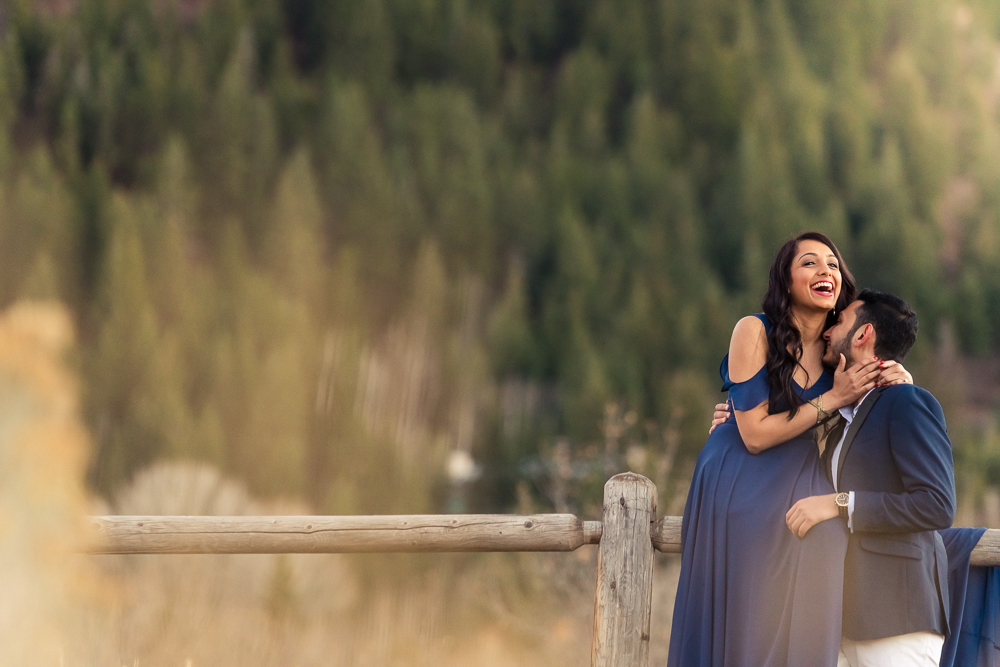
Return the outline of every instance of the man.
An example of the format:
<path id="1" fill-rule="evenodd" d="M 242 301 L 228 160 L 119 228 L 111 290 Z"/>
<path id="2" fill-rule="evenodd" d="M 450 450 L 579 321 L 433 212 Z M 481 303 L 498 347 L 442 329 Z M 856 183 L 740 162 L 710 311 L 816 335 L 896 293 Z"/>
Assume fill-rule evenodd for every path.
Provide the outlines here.
<path id="1" fill-rule="evenodd" d="M 955 511 L 954 465 L 943 413 L 938 402 L 928 391 L 910 384 L 874 388 L 855 405 L 840 409 L 844 421 L 830 433 L 821 459 L 837 493 L 805 498 L 795 503 L 786 516 L 787 526 L 800 538 L 819 521 L 841 517 L 851 529 L 845 567 L 842 643 L 838 667 L 866 667 L 878 665 L 938 665 L 944 636 L 948 631 L 947 561 L 943 543 L 935 530 L 950 527 Z M 915 341 L 918 323 L 914 311 L 896 296 L 864 290 L 824 335 L 828 343 L 824 363 L 835 366 L 843 353 L 849 366 L 863 359 L 901 360 Z"/>

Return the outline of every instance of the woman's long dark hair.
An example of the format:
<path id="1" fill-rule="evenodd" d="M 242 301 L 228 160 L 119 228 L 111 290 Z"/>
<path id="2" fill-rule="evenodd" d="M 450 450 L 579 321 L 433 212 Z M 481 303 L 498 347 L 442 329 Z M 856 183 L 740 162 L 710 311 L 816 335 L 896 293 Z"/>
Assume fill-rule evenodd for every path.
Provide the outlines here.
<path id="1" fill-rule="evenodd" d="M 786 242 L 777 253 L 770 267 L 768 287 L 762 302 L 762 310 L 772 325 L 767 335 L 768 347 L 766 362 L 768 382 L 772 399 L 768 410 L 773 413 L 789 409 L 789 420 L 797 413 L 800 400 L 794 384 L 793 375 L 803 353 L 801 335 L 791 318 L 791 266 L 801 240 L 813 240 L 822 243 L 832 250 L 837 259 L 841 275 L 841 290 L 834 309 L 828 315 L 825 327 L 832 326 L 838 313 L 855 300 L 857 289 L 855 280 L 834 243 L 826 235 L 816 232 L 804 232 Z"/>

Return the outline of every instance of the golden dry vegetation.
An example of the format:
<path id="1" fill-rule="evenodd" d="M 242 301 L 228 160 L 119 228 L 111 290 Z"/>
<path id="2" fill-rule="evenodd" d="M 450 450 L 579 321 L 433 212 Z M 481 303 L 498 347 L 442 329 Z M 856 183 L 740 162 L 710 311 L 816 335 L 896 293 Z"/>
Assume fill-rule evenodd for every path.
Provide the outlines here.
<path id="1" fill-rule="evenodd" d="M 209 465 L 179 462 L 157 464 L 136 475 L 109 505 L 88 496 L 83 483 L 90 441 L 80 419 L 77 379 L 71 369 L 73 332 L 68 314 L 60 305 L 24 302 L 9 309 L 0 318 L 0 584 L 5 592 L 0 608 L 0 665 L 175 665 L 179 666 L 334 665 L 576 665 L 589 661 L 596 551 L 590 546 L 569 554 L 390 555 L 376 556 L 290 555 L 89 556 L 78 553 L 87 542 L 87 513 L 225 515 L 310 513 L 301 501 L 255 501 L 240 483 L 226 479 Z M 664 659 L 676 571 L 672 560 L 662 558 L 658 572 L 654 614 L 653 655 Z"/>

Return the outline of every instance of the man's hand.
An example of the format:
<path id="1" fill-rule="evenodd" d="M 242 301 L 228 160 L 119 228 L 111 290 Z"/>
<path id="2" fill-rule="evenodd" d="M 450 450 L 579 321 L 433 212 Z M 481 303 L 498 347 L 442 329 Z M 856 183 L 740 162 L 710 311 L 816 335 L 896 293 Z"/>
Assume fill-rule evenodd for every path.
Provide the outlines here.
<path id="1" fill-rule="evenodd" d="M 716 404 L 712 422 L 710 427 L 709 434 L 713 432 L 716 427 L 726 422 L 730 415 L 728 403 Z"/>
<path id="2" fill-rule="evenodd" d="M 812 496 L 798 500 L 786 514 L 786 524 L 797 537 L 803 538 L 812 527 L 822 521 L 838 517 L 839 509 L 835 500 L 837 493 L 819 496 Z"/>

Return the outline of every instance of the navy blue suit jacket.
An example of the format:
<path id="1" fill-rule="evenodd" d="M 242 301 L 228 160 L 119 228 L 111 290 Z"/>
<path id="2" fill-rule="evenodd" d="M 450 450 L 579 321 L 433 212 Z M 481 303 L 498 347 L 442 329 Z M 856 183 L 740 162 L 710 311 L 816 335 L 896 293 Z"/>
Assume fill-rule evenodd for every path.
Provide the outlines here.
<path id="1" fill-rule="evenodd" d="M 843 636 L 856 640 L 877 639 L 928 630 L 945 636 L 948 630 L 947 558 L 942 540 L 935 530 L 949 527 L 953 521 L 956 503 L 952 450 L 940 404 L 928 391 L 912 385 L 896 385 L 872 391 L 863 402 L 844 440 L 839 460 L 838 491 L 853 491 L 855 495 L 851 534 L 845 564 Z"/>

